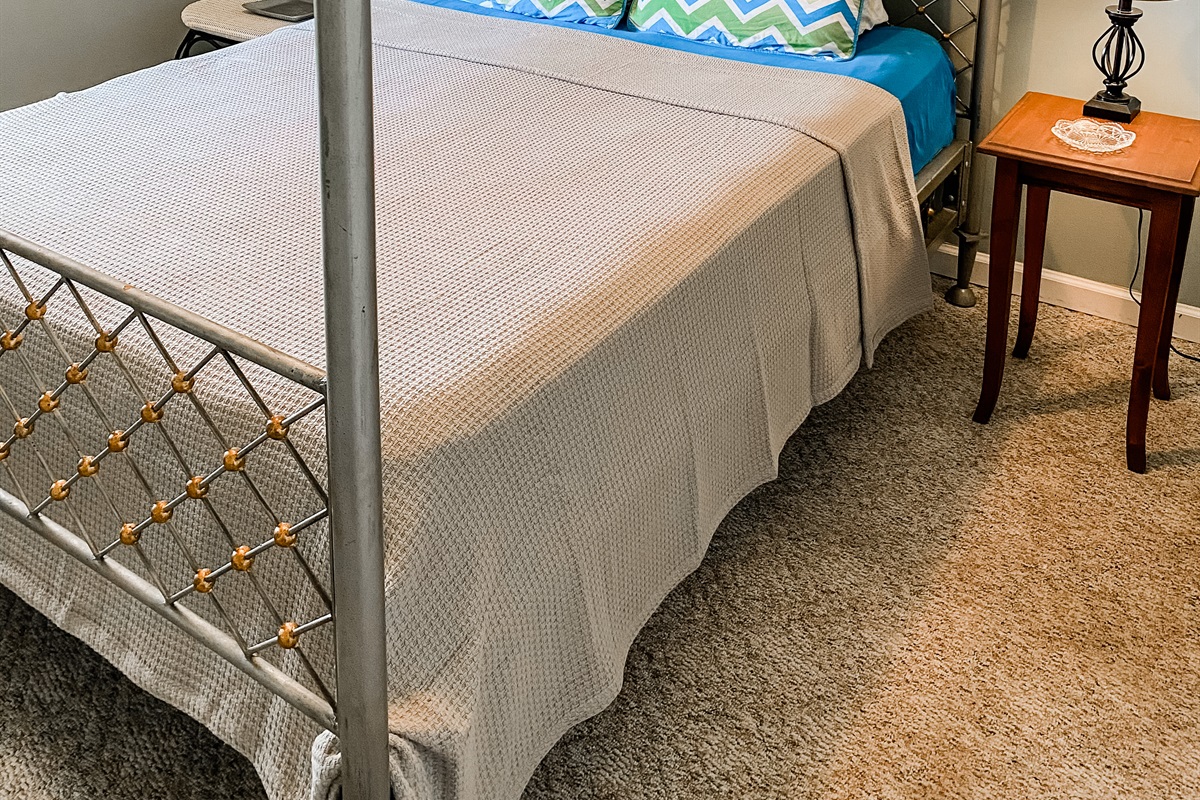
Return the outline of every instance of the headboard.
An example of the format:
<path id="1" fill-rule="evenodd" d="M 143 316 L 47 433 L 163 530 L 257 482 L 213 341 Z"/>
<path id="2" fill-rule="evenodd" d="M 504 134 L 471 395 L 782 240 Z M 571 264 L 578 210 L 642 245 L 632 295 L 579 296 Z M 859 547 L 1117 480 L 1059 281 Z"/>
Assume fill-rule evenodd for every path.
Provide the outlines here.
<path id="1" fill-rule="evenodd" d="M 957 98 L 957 114 L 970 123 L 970 139 L 975 143 L 981 128 L 986 132 L 990 118 L 994 81 L 1000 6 L 1001 0 L 884 0 L 891 24 L 923 30 L 942 42 L 954 67 L 958 87 Z"/>
<path id="2" fill-rule="evenodd" d="M 958 115 L 963 122 L 958 134 L 960 139 L 918 175 L 918 186 L 928 242 L 937 240 L 952 229 L 958 238 L 958 279 L 947 293 L 947 301 L 966 308 L 976 303 L 970 281 L 976 254 L 985 236 L 981 234 L 985 189 L 984 170 L 973 168 L 975 146 L 992 126 L 1001 0 L 884 0 L 891 24 L 921 29 L 941 41 L 954 67 L 957 87 L 956 100 Z M 944 188 L 949 183 L 957 183 L 957 188 Z"/>

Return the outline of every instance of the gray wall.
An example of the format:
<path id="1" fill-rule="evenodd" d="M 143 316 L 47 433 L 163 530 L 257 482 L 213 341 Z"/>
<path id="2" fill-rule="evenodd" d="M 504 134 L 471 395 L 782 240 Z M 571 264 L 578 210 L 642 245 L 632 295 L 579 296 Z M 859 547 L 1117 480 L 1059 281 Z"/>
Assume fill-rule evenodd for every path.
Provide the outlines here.
<path id="1" fill-rule="evenodd" d="M 171 58 L 185 32 L 179 13 L 189 0 L 0 0 L 0 111 L 46 98 L 59 92 L 77 90 Z"/>
<path id="2" fill-rule="evenodd" d="M 995 111 L 1003 115 L 1027 90 L 1080 98 L 1089 97 L 1102 87 L 1090 55 L 1091 46 L 1108 24 L 1103 8 L 1113 0 L 1011 0 L 1005 2 Z M 1144 110 L 1200 119 L 1200 0 L 1177 0 L 1173 2 L 1135 2 L 1145 13 L 1135 29 L 1148 49 L 1146 68 L 1131 81 L 1129 92 L 1141 98 Z M 1051 205 L 1045 267 L 1120 286 L 1128 285 L 1136 255 L 1137 211 L 1055 193 Z M 1179 302 L 1200 307 L 1200 216 L 1194 222 Z M 992 159 L 985 158 L 987 169 L 992 170 Z"/>

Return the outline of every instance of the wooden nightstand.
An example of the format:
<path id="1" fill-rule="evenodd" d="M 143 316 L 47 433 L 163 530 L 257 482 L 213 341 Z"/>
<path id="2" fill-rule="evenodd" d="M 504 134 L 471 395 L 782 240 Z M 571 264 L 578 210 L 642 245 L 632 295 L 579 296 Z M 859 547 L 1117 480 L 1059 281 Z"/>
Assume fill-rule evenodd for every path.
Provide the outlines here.
<path id="1" fill-rule="evenodd" d="M 1145 209 L 1151 216 L 1127 422 L 1126 452 L 1128 468 L 1142 474 L 1146 467 L 1146 428 L 1151 390 L 1159 399 L 1170 399 L 1167 365 L 1181 274 L 1196 197 L 1200 194 L 1200 121 L 1144 112 L 1125 127 L 1138 133 L 1132 146 L 1115 154 L 1094 155 L 1069 148 L 1052 134 L 1051 127 L 1059 120 L 1080 118 L 1083 101 L 1035 93 L 1026 94 L 977 148 L 979 152 L 997 157 L 992 213 L 988 319 L 983 387 L 973 419 L 981 424 L 989 421 L 999 395 L 1006 355 L 1016 245 L 1023 186 L 1029 186 L 1021 306 L 1014 357 L 1024 358 L 1034 334 L 1050 194 L 1057 191 Z"/>

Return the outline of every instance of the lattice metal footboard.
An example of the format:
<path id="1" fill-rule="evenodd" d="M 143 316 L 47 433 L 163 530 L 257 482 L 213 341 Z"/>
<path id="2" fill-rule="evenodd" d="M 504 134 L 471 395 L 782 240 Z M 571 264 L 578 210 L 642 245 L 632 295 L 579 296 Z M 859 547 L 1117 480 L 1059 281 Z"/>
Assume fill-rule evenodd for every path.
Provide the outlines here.
<path id="1" fill-rule="evenodd" d="M 328 505 L 322 452 L 325 401 L 323 373 L 12 235 L 0 231 L 0 405 L 11 420 L 10 432 L 0 443 L 0 507 L 113 582 L 327 728 L 335 729 L 329 636 L 316 633 L 333 619 L 328 579 Z M 256 387 L 255 372 L 278 376 L 267 393 Z M 306 649 L 310 640 L 318 652 L 311 658 Z"/>
<path id="2" fill-rule="evenodd" d="M 326 338 L 328 373 L 16 235 L 0 230 L 0 416 L 10 415 L 12 428 L 0 427 L 0 509 L 115 585 L 338 737 L 343 800 L 381 800 L 389 795 L 379 392 L 376 298 L 370 0 L 347 0 L 318 7 L 317 42 L 321 119 Z"/>

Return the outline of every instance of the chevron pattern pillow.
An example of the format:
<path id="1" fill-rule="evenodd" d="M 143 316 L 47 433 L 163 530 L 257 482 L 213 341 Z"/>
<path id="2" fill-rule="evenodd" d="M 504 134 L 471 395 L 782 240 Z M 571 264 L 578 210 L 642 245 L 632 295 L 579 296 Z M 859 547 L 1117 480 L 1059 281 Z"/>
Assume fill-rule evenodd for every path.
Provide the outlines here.
<path id="1" fill-rule="evenodd" d="M 624 10 L 625 0 L 465 0 L 470 3 L 487 8 L 494 8 L 531 17 L 592 24 L 610 28 L 614 27 L 621 18 Z"/>
<path id="2" fill-rule="evenodd" d="M 722 45 L 783 51 L 803 55 L 840 59 L 852 58 L 857 43 L 863 0 L 633 0 L 628 20 L 636 29 Z"/>

